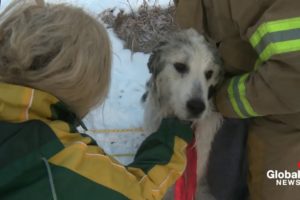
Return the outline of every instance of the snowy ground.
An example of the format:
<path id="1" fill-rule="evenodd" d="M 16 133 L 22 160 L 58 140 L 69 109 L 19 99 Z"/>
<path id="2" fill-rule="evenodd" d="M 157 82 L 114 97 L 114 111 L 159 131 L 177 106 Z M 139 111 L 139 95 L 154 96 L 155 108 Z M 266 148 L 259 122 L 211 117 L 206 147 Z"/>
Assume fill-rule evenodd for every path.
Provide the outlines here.
<path id="1" fill-rule="evenodd" d="M 140 53 L 131 54 L 131 51 L 123 49 L 122 41 L 118 39 L 112 31 L 113 30 L 108 29 L 113 48 L 113 58 L 112 81 L 109 96 L 104 105 L 94 110 L 84 118 L 84 122 L 89 130 L 97 130 L 90 134 L 97 140 L 97 141 L 102 148 L 104 148 L 107 153 L 112 155 L 121 162 L 125 164 L 131 161 L 133 156 L 141 142 L 145 137 L 144 133 L 140 131 L 132 131 L 119 133 L 116 131 L 111 131 L 114 133 L 98 133 L 104 131 L 98 131 L 105 129 L 125 129 L 138 128 L 142 126 L 143 114 L 143 110 L 140 103 L 140 98 L 144 91 L 144 85 L 149 76 L 148 70 L 146 65 L 149 55 Z M 65 3 L 70 4 L 84 8 L 88 12 L 95 16 L 96 16 L 104 10 L 110 8 L 124 9 L 126 11 L 137 9 L 143 2 L 143 0 L 46 0 L 46 2 L 53 3 Z M 162 6 L 168 6 L 171 0 L 147 0 L 151 4 L 159 4 Z M 12 1 L 13 0 L 2 0 L 0 11 Z"/>

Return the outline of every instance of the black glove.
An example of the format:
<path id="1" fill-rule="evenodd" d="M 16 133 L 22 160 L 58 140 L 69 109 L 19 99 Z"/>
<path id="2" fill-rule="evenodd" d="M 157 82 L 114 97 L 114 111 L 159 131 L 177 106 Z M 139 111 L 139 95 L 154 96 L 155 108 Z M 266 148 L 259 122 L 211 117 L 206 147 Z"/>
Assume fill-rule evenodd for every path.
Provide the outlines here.
<path id="1" fill-rule="evenodd" d="M 208 169 L 207 180 L 211 190 L 211 193 L 215 196 L 217 200 L 241 200 L 246 199 L 248 194 L 247 183 L 247 171 L 248 173 L 246 154 L 246 144 L 249 120 L 233 119 L 225 118 L 223 124 L 221 128 L 216 135 L 213 142 L 208 165 Z"/>
<path id="2" fill-rule="evenodd" d="M 187 121 L 183 121 L 176 118 L 165 118 L 167 119 L 163 119 L 159 128 L 157 132 L 161 132 L 161 134 L 170 134 L 175 135 L 183 139 L 188 143 L 192 141 L 193 137 L 193 131 L 191 127 L 191 122 Z"/>

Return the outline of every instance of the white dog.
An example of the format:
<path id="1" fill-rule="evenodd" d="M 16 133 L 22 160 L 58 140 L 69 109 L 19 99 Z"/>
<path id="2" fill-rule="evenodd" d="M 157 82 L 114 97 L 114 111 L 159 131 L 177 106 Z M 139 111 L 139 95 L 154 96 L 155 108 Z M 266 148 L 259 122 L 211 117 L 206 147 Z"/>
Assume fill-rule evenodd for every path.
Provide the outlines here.
<path id="1" fill-rule="evenodd" d="M 206 166 L 213 139 L 222 121 L 221 115 L 214 111 L 212 96 L 214 89 L 219 82 L 222 75 L 220 67 L 220 63 L 212 48 L 204 38 L 193 29 L 189 29 L 175 34 L 159 44 L 154 50 L 149 60 L 148 65 L 150 72 L 152 75 L 147 84 L 147 90 L 142 99 L 145 107 L 144 122 L 144 127 L 147 132 L 153 132 L 157 130 L 163 118 L 173 116 L 177 117 L 182 120 L 191 120 L 196 129 L 196 145 L 198 156 L 198 168 L 197 172 L 198 176 L 198 189 L 196 198 L 202 200 L 213 199 L 209 192 L 205 179 Z"/>

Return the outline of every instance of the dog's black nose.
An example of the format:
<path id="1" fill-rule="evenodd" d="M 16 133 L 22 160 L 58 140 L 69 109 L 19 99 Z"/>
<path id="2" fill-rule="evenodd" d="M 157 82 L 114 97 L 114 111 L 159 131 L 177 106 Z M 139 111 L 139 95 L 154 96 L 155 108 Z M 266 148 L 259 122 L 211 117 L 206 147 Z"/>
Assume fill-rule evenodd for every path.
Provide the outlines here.
<path id="1" fill-rule="evenodd" d="M 186 105 L 189 111 L 192 115 L 196 116 L 202 113 L 205 109 L 205 104 L 202 99 L 198 98 L 193 98 L 195 99 L 190 99 L 187 103 Z"/>

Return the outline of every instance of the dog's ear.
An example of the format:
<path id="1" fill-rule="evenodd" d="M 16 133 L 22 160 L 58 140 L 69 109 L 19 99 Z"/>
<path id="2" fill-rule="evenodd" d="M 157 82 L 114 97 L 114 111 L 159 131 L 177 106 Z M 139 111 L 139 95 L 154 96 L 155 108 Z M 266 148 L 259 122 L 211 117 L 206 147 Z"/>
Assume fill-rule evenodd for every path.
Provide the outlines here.
<path id="1" fill-rule="evenodd" d="M 167 41 L 161 41 L 154 49 L 151 54 L 147 64 L 149 71 L 149 72 L 155 76 L 162 70 L 162 62 L 161 55 L 163 51 L 163 47 L 167 45 Z"/>

